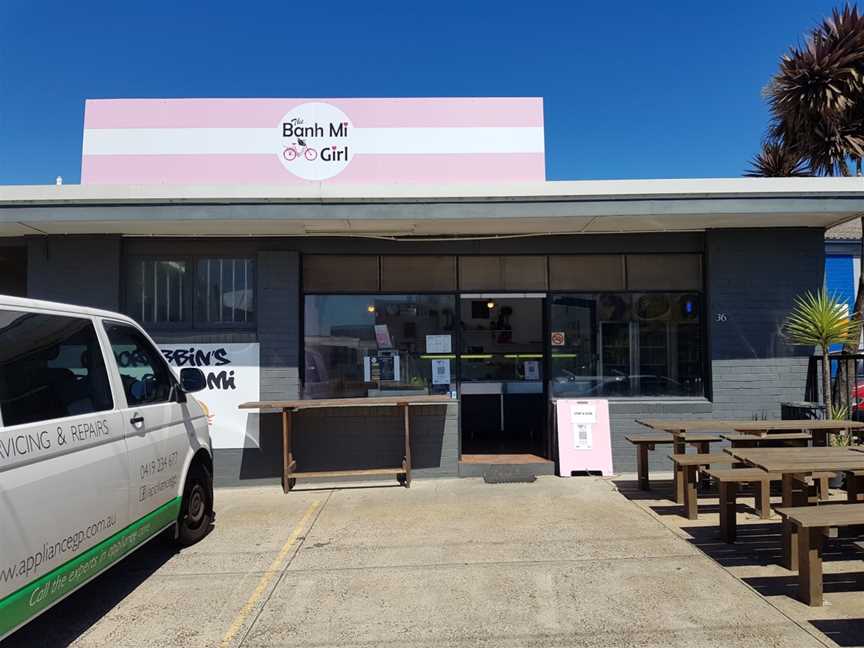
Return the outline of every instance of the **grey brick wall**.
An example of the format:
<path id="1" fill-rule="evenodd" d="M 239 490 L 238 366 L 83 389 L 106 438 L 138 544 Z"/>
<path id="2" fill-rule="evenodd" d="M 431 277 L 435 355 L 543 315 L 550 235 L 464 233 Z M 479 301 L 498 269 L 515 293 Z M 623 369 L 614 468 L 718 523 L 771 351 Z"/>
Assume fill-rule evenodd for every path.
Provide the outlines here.
<path id="1" fill-rule="evenodd" d="M 117 237 L 73 237 L 44 237 L 29 239 L 28 244 L 27 291 L 28 297 L 107 309 L 116 311 L 120 309 L 120 269 L 121 239 Z"/>
<path id="2" fill-rule="evenodd" d="M 709 339 L 712 364 L 712 396 L 714 418 L 775 418 L 780 416 L 780 402 L 802 400 L 806 379 L 807 357 L 813 349 L 789 345 L 782 334 L 783 323 L 794 305 L 794 298 L 805 290 L 819 290 L 823 281 L 824 257 L 823 231 L 816 229 L 786 229 L 782 230 L 717 230 L 706 233 L 707 299 L 710 320 Z"/>
<path id="3" fill-rule="evenodd" d="M 291 251 L 262 251 L 257 254 L 258 278 L 258 338 L 261 345 L 261 396 L 262 400 L 299 398 L 299 387 L 300 283 L 299 254 Z"/>

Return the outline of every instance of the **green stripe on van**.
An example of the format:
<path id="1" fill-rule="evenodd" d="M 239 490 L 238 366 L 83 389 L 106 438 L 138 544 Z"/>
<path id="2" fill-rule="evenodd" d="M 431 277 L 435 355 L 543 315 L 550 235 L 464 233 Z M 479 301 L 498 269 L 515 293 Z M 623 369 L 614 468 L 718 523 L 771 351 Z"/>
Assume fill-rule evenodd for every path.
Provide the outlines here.
<path id="1" fill-rule="evenodd" d="M 176 497 L 88 550 L 6 597 L 0 600 L 0 638 L 12 630 L 60 599 L 71 591 L 111 565 L 166 526 L 178 519 L 182 498 Z"/>

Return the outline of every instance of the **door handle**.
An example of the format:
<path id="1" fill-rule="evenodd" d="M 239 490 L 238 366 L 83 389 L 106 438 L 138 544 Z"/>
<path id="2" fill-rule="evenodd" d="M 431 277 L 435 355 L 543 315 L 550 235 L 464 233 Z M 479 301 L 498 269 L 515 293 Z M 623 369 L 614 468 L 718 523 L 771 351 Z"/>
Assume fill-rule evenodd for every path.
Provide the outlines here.
<path id="1" fill-rule="evenodd" d="M 138 414 L 137 414 L 130 418 L 130 423 L 137 429 L 142 429 L 144 422 L 144 417 Z"/>

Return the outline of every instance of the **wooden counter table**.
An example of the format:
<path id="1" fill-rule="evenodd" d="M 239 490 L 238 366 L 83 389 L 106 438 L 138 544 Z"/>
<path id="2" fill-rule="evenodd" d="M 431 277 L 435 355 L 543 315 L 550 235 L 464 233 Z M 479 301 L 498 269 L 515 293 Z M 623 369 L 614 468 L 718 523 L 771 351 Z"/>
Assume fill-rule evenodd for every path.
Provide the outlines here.
<path id="1" fill-rule="evenodd" d="M 283 461 L 282 482 L 283 492 L 288 493 L 293 487 L 298 477 L 384 476 L 393 475 L 405 487 L 411 487 L 410 405 L 425 405 L 446 404 L 454 401 L 448 395 L 422 395 L 420 396 L 404 396 L 310 400 L 264 401 L 241 403 L 239 409 L 281 410 L 283 439 Z M 399 407 L 402 413 L 404 436 L 404 454 L 401 466 L 380 468 L 327 471 L 297 471 L 292 446 L 293 413 L 305 409 L 329 409 L 351 407 Z"/>

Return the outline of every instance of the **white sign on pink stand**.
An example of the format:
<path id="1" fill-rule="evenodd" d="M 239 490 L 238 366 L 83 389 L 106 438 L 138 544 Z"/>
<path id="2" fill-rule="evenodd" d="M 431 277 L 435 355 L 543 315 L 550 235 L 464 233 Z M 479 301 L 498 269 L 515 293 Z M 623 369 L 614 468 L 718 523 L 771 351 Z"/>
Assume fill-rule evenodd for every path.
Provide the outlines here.
<path id="1" fill-rule="evenodd" d="M 608 401 L 603 399 L 558 399 L 556 403 L 560 475 L 569 477 L 574 472 L 599 472 L 604 475 L 611 475 L 613 471 L 611 444 L 611 434 Z"/>

